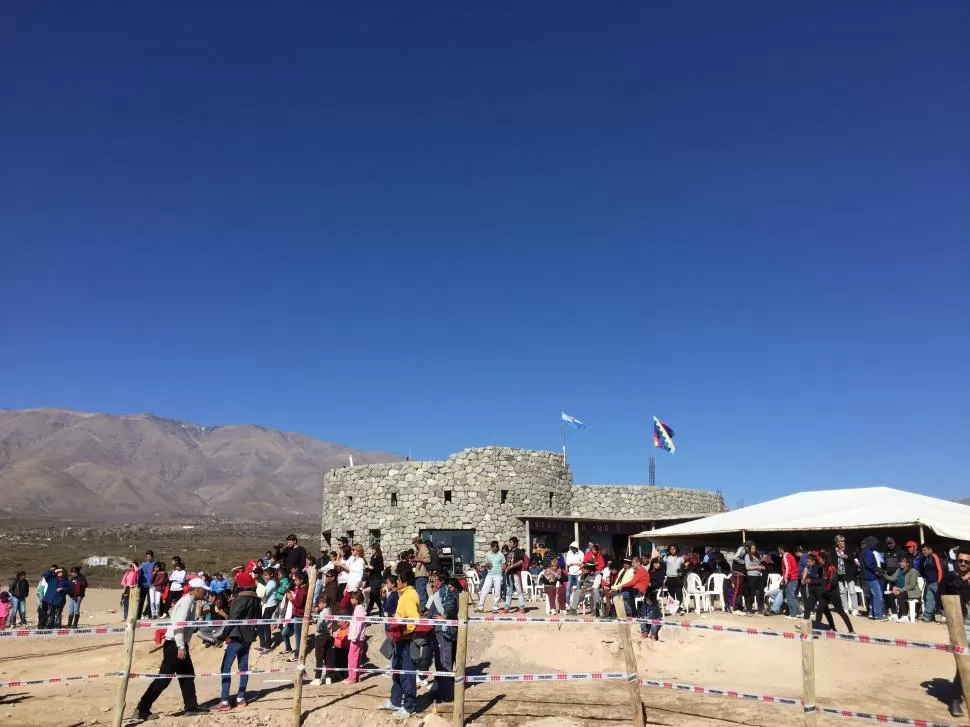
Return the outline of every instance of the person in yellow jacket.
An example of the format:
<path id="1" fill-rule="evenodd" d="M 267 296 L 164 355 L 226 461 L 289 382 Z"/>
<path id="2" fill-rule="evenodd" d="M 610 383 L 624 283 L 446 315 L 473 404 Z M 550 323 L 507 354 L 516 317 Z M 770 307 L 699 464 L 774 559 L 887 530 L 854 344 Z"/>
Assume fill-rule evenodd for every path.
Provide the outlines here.
<path id="1" fill-rule="evenodd" d="M 405 718 L 410 716 L 415 712 L 417 695 L 416 674 L 392 674 L 392 687 L 390 699 L 380 708 L 394 711 L 394 717 Z M 399 597 L 395 617 L 404 618 L 420 618 L 418 593 L 415 589 L 415 579 L 414 570 L 408 565 L 400 564 L 397 571 Z M 415 624 L 391 625 L 391 635 L 394 640 L 394 650 L 391 662 L 391 669 L 410 671 L 414 671 L 416 667 L 411 657 L 411 643 Z"/>

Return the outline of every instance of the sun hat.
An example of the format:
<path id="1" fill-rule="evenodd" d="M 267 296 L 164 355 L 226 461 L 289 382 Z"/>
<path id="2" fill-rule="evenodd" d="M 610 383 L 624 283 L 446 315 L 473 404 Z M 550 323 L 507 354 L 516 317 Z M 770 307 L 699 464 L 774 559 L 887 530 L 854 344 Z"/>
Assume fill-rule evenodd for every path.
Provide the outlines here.
<path id="1" fill-rule="evenodd" d="M 192 578 L 188 584 L 188 589 L 193 589 L 200 588 L 209 591 L 210 589 L 203 579 L 199 578 Z"/>

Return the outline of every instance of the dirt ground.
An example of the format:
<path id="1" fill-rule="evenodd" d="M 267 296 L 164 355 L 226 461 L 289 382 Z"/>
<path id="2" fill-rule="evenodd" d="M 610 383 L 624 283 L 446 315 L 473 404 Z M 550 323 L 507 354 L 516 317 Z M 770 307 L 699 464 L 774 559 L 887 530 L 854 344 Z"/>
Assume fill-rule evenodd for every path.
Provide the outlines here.
<path id="1" fill-rule="evenodd" d="M 945 704 L 955 667 L 953 657 L 947 653 L 833 642 L 815 642 L 818 704 L 951 723 Z M 797 698 L 801 695 L 800 644 L 794 641 L 665 628 L 658 643 L 642 641 L 634 631 L 636 660 L 642 677 Z M 473 624 L 469 632 L 468 673 L 510 674 L 536 672 L 622 671 L 624 663 L 617 626 Z M 627 686 L 620 682 L 470 684 L 466 692 L 467 721 L 485 727 L 574 727 L 598 724 L 621 725 L 631 724 Z M 0 690 L 0 724 L 51 727 L 109 725 L 118 679 L 107 679 Z M 117 671 L 120 667 L 122 637 L 0 638 L 0 681 Z M 649 724 L 676 727 L 711 727 L 732 724 L 792 727 L 803 724 L 800 708 L 642 688 Z M 398 723 L 376 708 L 389 696 L 390 679 L 372 675 L 356 685 L 305 686 L 303 704 L 307 727 L 360 727 Z M 206 725 L 248 725 L 252 727 L 280 727 L 292 725 L 292 672 L 251 677 L 249 689 L 256 699 L 243 711 L 206 717 Z M 931 641 L 947 641 L 946 627 L 939 625 L 874 623 L 862 618 L 854 620 L 858 632 Z M 91 589 L 84 603 L 82 625 L 120 625 L 117 591 Z M 153 708 L 164 717 L 152 723 L 162 727 L 198 723 L 200 718 L 172 716 L 182 708 L 178 688 L 171 685 Z M 793 630 L 793 622 L 780 618 L 744 618 L 717 613 L 699 618 L 704 622 Z M 161 652 L 150 654 L 152 630 L 138 631 L 133 671 L 156 673 Z M 219 672 L 222 650 L 205 648 L 195 639 L 192 651 L 196 672 Z M 197 679 L 199 698 L 208 707 L 218 700 L 219 679 Z M 293 666 L 275 654 L 253 656 L 251 670 Z M 418 696 L 423 713 L 408 722 L 433 727 L 446 724 L 431 715 L 432 704 Z M 376 667 L 387 665 L 378 652 L 383 637 L 380 625 L 371 625 L 371 658 Z M 149 681 L 134 680 L 129 684 L 126 714 L 130 714 Z M 450 721 L 450 705 L 440 705 L 438 716 Z M 820 724 L 836 724 L 835 720 L 823 717 Z"/>

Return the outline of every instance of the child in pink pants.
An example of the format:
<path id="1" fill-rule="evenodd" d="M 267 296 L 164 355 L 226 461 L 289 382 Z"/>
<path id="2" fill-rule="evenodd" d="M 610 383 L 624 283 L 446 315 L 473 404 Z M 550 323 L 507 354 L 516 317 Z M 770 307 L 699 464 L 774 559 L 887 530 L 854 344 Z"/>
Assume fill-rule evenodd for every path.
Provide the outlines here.
<path id="1" fill-rule="evenodd" d="M 354 593 L 351 598 L 354 608 L 348 634 L 349 649 L 348 654 L 348 676 L 347 683 L 357 683 L 359 679 L 359 667 L 362 661 L 366 661 L 366 639 L 364 617 L 366 616 L 365 599 L 363 592 L 359 591 Z"/>

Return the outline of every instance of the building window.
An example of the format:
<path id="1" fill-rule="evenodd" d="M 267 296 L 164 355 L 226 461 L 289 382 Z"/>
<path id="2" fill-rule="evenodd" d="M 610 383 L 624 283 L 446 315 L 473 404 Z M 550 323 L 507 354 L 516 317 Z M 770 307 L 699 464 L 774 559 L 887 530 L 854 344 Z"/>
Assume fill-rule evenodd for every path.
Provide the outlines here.
<path id="1" fill-rule="evenodd" d="M 330 545 L 331 539 L 331 531 L 322 531 L 322 542 L 327 545 L 328 550 Z"/>
<path id="2" fill-rule="evenodd" d="M 451 503 L 452 501 L 452 490 L 444 490 L 444 499 L 445 503 Z"/>
<path id="3" fill-rule="evenodd" d="M 381 531 L 378 529 L 370 529 L 369 532 L 369 544 L 372 546 L 379 546 L 381 539 Z"/>
<path id="4" fill-rule="evenodd" d="M 396 507 L 398 506 L 398 502 L 397 493 L 391 493 L 390 496 L 390 503 L 392 507 Z"/>
<path id="5" fill-rule="evenodd" d="M 353 498 L 352 496 L 348 496 L 347 499 L 347 505 L 348 507 L 352 507 L 353 505 Z"/>
<path id="6" fill-rule="evenodd" d="M 346 531 L 346 536 L 348 540 L 352 543 L 354 538 L 354 532 L 353 530 L 350 530 Z"/>
<path id="7" fill-rule="evenodd" d="M 549 491 L 548 496 L 548 502 L 550 509 L 553 505 L 553 493 Z"/>
<path id="8" fill-rule="evenodd" d="M 500 495 L 500 504 L 507 504 L 508 494 L 509 490 L 501 490 Z"/>

